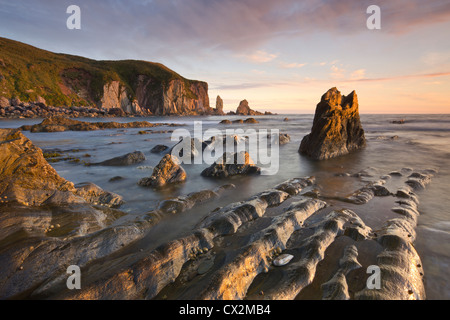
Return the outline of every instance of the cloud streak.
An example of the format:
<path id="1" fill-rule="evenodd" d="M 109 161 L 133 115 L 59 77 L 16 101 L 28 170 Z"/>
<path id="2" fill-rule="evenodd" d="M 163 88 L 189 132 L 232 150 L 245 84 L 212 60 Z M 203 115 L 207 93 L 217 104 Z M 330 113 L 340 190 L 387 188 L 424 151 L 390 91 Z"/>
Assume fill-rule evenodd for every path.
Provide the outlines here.
<path id="1" fill-rule="evenodd" d="M 367 18 L 366 9 L 374 1 L 370 0 L 307 0 L 300 2 L 296 0 L 157 0 L 150 1 L 126 0 L 114 0 L 96 1 L 78 0 L 77 4 L 81 7 L 86 38 L 93 44 L 104 45 L 113 41 L 117 44 L 139 43 L 164 51 L 200 48 L 211 50 L 227 50 L 240 53 L 257 49 L 272 39 L 283 37 L 287 38 L 318 32 L 327 32 L 331 34 L 352 34 L 366 31 L 365 22 Z M 72 2 L 65 0 L 61 1 L 26 0 L 10 2 L 0 1 L 1 29 L 6 30 L 13 25 L 16 34 L 29 32 L 36 29 L 36 21 L 40 21 L 39 26 L 42 32 L 38 36 L 52 35 L 54 39 L 63 42 L 67 32 L 64 28 L 66 16 L 65 9 Z M 431 24 L 448 20 L 450 16 L 450 2 L 446 0 L 425 1 L 421 0 L 402 0 L 394 1 L 380 0 L 376 3 L 382 8 L 382 29 L 392 32 L 407 32 L 422 24 Z"/>

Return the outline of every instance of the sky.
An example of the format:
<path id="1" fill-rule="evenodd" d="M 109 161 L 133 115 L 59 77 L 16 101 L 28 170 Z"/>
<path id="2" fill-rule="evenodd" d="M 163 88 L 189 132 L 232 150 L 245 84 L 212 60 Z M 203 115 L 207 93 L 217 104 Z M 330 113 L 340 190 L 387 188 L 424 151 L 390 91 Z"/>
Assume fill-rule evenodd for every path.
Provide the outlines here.
<path id="1" fill-rule="evenodd" d="M 360 113 L 450 113 L 450 0 L 302 0 L 90 0 L 26 0 L 10 1 L 0 0 L 0 36 L 23 42 L 49 51 L 78 55 L 99 60 L 136 59 L 162 63 L 184 77 L 208 82 L 211 107 L 215 106 L 216 96 L 220 95 L 224 102 L 225 111 L 235 110 L 241 100 L 248 99 L 251 109 L 281 113 L 313 113 L 320 98 L 330 87 L 337 87 L 345 96 L 354 90 L 358 94 Z M 65 25 L 70 15 L 66 11 L 69 5 L 78 5 L 81 11 L 81 30 L 70 30 Z M 380 7 L 380 29 L 370 30 L 366 22 L 373 15 L 366 10 L 371 4 Z"/>

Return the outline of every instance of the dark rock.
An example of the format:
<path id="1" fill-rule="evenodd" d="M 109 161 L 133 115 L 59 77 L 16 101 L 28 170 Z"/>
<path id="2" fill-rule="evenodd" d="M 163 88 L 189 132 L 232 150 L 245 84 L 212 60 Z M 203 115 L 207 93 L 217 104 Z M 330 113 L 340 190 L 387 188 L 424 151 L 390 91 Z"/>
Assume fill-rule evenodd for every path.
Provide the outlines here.
<path id="1" fill-rule="evenodd" d="M 299 152 L 317 160 L 323 160 L 343 155 L 366 146 L 364 131 L 361 124 L 359 115 L 357 95 L 354 91 L 347 96 L 342 96 L 336 88 L 332 88 L 323 95 L 321 101 L 317 106 L 312 128 L 311 133 L 304 137 L 299 148 Z"/>
<path id="2" fill-rule="evenodd" d="M 219 122 L 221 123 L 218 124 L 231 124 L 233 123 L 229 120 L 226 119 Z"/>
<path id="3" fill-rule="evenodd" d="M 169 147 L 165 145 L 157 145 L 151 149 L 150 152 L 153 153 L 160 153 L 168 149 Z"/>
<path id="4" fill-rule="evenodd" d="M 98 163 L 92 164 L 92 165 L 113 166 L 125 166 L 140 163 L 146 160 L 145 155 L 140 151 L 134 151 L 136 152 L 129 153 L 125 155 L 117 157 Z"/>
<path id="5" fill-rule="evenodd" d="M 48 198 L 56 192 L 64 192 L 75 191 L 74 184 L 60 177 L 54 169 L 48 164 L 43 155 L 42 150 L 34 146 L 31 141 L 24 136 L 19 130 L 4 129 L 0 129 L 0 161 L 2 168 L 0 179 L 0 195 L 7 196 L 10 202 L 13 201 L 21 204 L 38 206 L 45 202 Z"/>
<path id="6" fill-rule="evenodd" d="M 116 176 L 111 178 L 110 177 L 109 182 L 114 182 L 124 180 L 125 178 L 121 176 Z"/>
<path id="7" fill-rule="evenodd" d="M 112 108 L 108 110 L 108 114 L 111 115 L 118 117 L 125 117 L 126 115 L 125 111 L 121 110 L 123 109 L 117 108 Z"/>
<path id="8" fill-rule="evenodd" d="M 214 113 L 218 115 L 222 115 L 224 114 L 223 109 L 223 101 L 220 96 L 217 96 L 216 101 L 216 108 L 214 109 Z"/>
<path id="9" fill-rule="evenodd" d="M 0 97 L 0 106 L 1 108 L 5 108 L 10 106 L 10 103 L 8 99 L 4 97 Z"/>

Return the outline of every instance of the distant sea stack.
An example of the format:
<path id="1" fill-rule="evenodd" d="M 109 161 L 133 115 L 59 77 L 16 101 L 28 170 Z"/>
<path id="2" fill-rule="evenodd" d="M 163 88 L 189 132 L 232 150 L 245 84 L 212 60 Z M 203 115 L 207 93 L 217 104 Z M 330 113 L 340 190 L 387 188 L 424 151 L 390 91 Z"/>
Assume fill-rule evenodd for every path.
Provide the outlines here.
<path id="1" fill-rule="evenodd" d="M 252 115 L 263 115 L 263 113 L 251 109 L 247 100 L 242 100 L 239 105 L 236 111 L 236 115 L 247 115 L 245 116 Z"/>
<path id="2" fill-rule="evenodd" d="M 346 96 L 342 96 L 340 92 L 335 87 L 330 89 L 322 96 L 321 100 L 317 105 L 311 133 L 304 137 L 299 148 L 299 152 L 313 159 L 319 160 L 323 160 L 347 154 L 353 151 L 364 147 L 366 143 L 364 132 L 360 120 L 357 96 L 355 90 Z"/>
<path id="3" fill-rule="evenodd" d="M 216 99 L 216 108 L 214 110 L 215 114 L 220 115 L 224 115 L 223 108 L 223 101 L 219 95 L 218 95 Z"/>
<path id="4" fill-rule="evenodd" d="M 206 82 L 191 80 L 185 78 L 161 64 L 152 62 L 132 60 L 114 61 L 98 61 L 76 56 L 54 53 L 40 49 L 12 40 L 0 38 L 0 107 L 3 111 L 8 105 L 21 108 L 29 107 L 33 108 L 37 105 L 75 107 L 93 107 L 105 110 L 115 110 L 119 116 L 124 114 L 173 115 L 202 115 L 214 114 L 214 109 L 209 106 L 208 86 Z M 21 109 L 15 112 L 22 113 Z"/>

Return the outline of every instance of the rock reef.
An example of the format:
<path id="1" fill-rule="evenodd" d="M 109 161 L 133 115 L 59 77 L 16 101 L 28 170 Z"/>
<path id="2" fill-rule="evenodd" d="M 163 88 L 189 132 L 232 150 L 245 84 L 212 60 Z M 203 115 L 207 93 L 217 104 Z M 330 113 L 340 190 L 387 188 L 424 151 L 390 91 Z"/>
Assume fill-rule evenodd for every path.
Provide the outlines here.
<path id="1" fill-rule="evenodd" d="M 22 126 L 21 129 L 25 131 L 38 132 L 53 132 L 76 131 L 89 131 L 110 129 L 143 128 L 162 126 L 176 126 L 176 124 L 160 123 L 152 123 L 145 121 L 138 121 L 122 123 L 116 122 L 89 122 L 70 119 L 65 117 L 57 116 L 58 117 L 45 118 L 40 124 L 32 125 L 33 126 L 28 125 Z"/>

